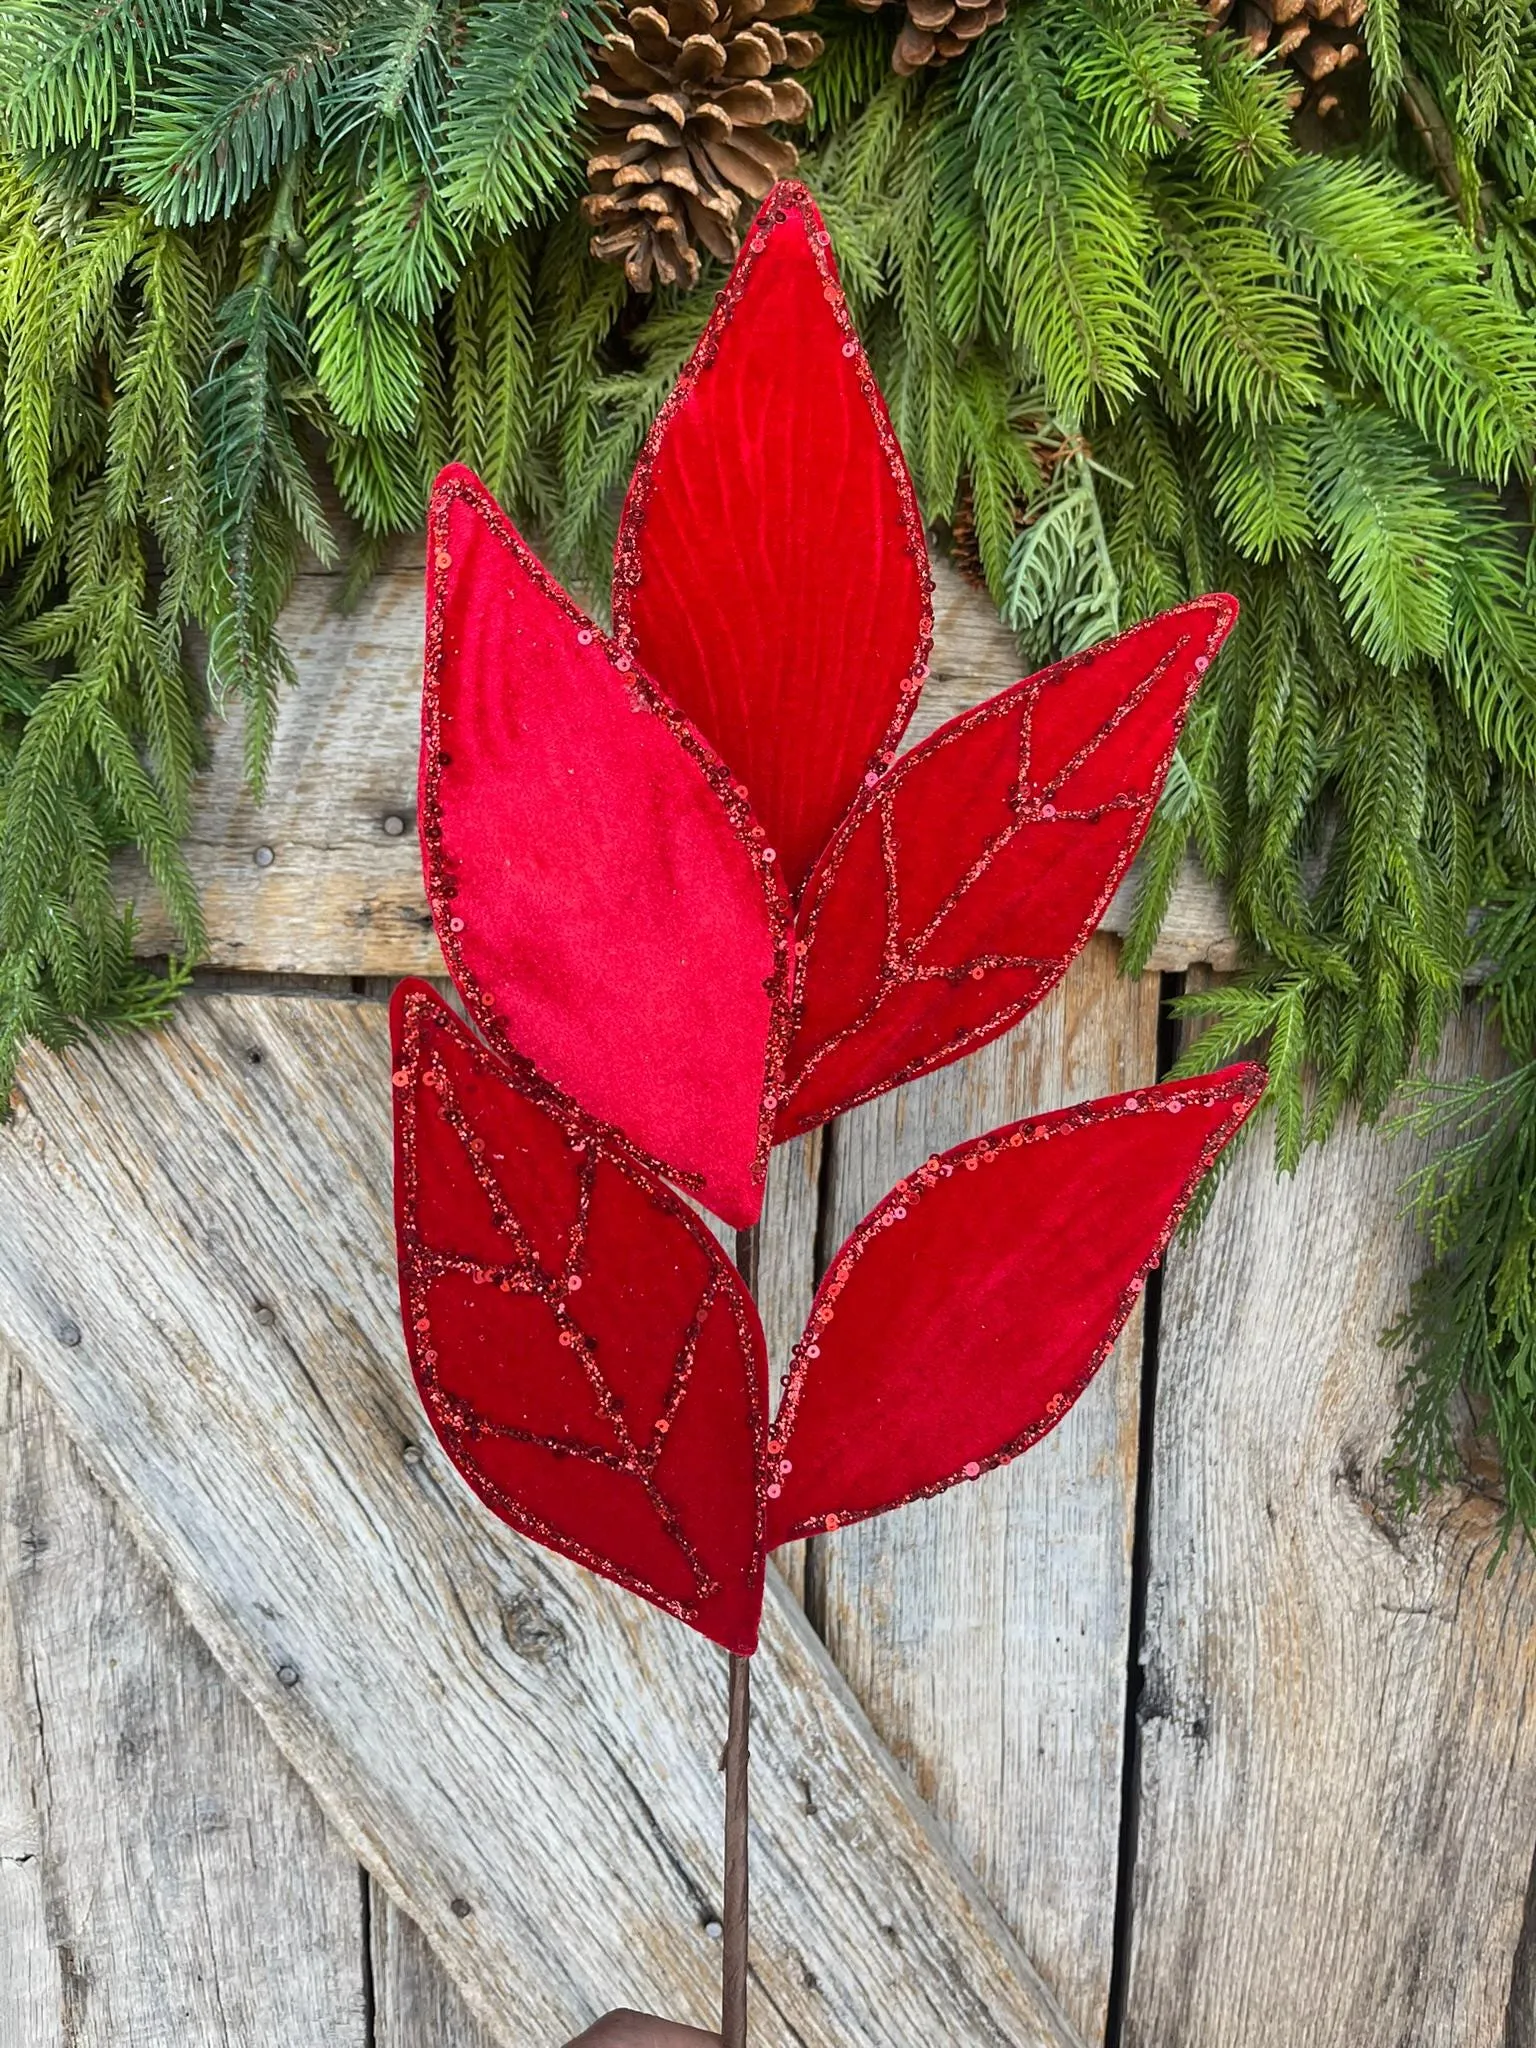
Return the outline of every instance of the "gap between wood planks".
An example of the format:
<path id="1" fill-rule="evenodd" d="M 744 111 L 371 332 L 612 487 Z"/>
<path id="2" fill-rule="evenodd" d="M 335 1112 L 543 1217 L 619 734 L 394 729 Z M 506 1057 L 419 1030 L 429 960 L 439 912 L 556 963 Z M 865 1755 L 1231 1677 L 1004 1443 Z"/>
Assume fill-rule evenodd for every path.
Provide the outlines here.
<path id="1" fill-rule="evenodd" d="M 384 1003 L 395 985 L 396 976 L 304 975 L 214 968 L 194 973 L 194 992 L 239 994 L 268 998 L 316 996 Z M 818 1285 L 838 1248 L 847 1220 L 838 1216 L 838 1172 L 848 1168 L 849 1135 L 833 1123 L 819 1134 L 819 1159 L 816 1165 L 814 1276 Z M 778 1562 L 814 1631 L 826 1641 L 829 1623 L 825 1546 L 811 1541 L 780 1555 Z M 771 1275 L 759 1273 L 759 1231 L 755 1229 L 734 1234 L 722 1232 L 749 1287 L 757 1294 L 760 1279 L 771 1286 Z M 377 1985 L 378 1958 L 364 1920 L 364 1998 L 369 2010 L 382 2009 L 382 1987 Z M 364 1872 L 364 1887 L 376 1919 L 383 1904 Z M 367 2048 L 392 2048 L 386 2032 L 369 2032 Z M 433 977 L 443 994 L 458 1007 L 451 985 L 441 977 Z M 1090 2042 L 1103 2042 L 1096 2026 L 1087 2037 Z M 1127 1652 L 1134 1665 L 1137 1650 L 1133 1639 Z M 1111 1781 L 1110 1814 L 1113 1819 L 1115 1786 Z M 1119 1787 L 1122 1800 L 1127 1790 L 1123 1780 Z"/>
<path id="2" fill-rule="evenodd" d="M 378 2048 L 378 2001 L 376 1976 L 373 1960 L 373 1927 L 374 1905 L 372 1894 L 372 1879 L 366 1868 L 359 1866 L 362 1998 L 363 2006 L 363 2035 L 365 2048 Z"/>
<path id="3" fill-rule="evenodd" d="M 1113 1942 L 1103 2048 L 1121 2048 L 1129 1990 L 1133 1903 L 1133 1879 L 1138 1841 L 1140 1780 L 1139 1728 L 1145 1677 L 1142 1657 L 1150 1567 L 1152 1474 L 1164 1266 L 1160 1263 L 1148 1277 L 1143 1309 L 1140 1417 L 1131 1568 L 1121 1812 Z M 1181 1054 L 1182 1027 L 1172 1005 L 1185 991 L 1186 975 L 1175 972 L 1160 975 L 1156 1078 L 1161 1081 L 1171 1072 Z"/>

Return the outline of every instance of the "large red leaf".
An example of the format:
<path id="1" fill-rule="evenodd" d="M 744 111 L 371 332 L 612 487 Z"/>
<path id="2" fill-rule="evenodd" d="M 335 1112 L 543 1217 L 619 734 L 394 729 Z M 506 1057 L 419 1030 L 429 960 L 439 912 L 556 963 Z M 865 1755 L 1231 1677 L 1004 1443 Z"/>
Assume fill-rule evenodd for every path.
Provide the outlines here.
<path id="1" fill-rule="evenodd" d="M 780 1101 L 776 1139 L 791 1137 L 890 1087 L 959 1057 L 1008 1029 L 1049 990 L 1095 929 L 1146 831 L 1194 691 L 1237 614 L 1234 599 L 1216 595 L 1184 605 L 1011 688 L 947 723 L 867 787 L 813 874 L 800 908 L 795 1022 Z"/>
<path id="2" fill-rule="evenodd" d="M 496 1049 L 525 1058 L 591 1115 L 612 1125 L 733 1225 L 752 1224 L 761 1206 L 771 1094 L 780 1057 L 789 978 L 788 901 L 763 828 L 699 734 L 544 572 L 475 477 L 453 468 L 438 478 L 429 519 L 427 652 L 420 801 L 428 896 L 446 960 L 474 1021 Z"/>
<path id="3" fill-rule="evenodd" d="M 934 1157 L 890 1192 L 836 1255 L 816 1296 L 770 1441 L 768 1546 L 859 1520 L 978 1475 L 1020 1453 L 1060 1421 L 1104 1359 L 1199 1180 L 1254 1106 L 1265 1082 L 1262 1069 L 1246 1065 L 1024 1121 Z"/>
<path id="4" fill-rule="evenodd" d="M 841 293 L 826 231 L 804 188 L 781 183 L 761 209 L 704 336 L 652 430 L 630 487 L 617 552 L 613 597 L 616 632 L 648 672 L 702 730 L 743 784 L 772 838 L 792 894 L 797 890 L 869 772 L 888 761 L 915 702 L 931 643 L 930 584 L 924 536 L 905 465 Z"/>
<path id="5" fill-rule="evenodd" d="M 482 1499 L 513 1527 L 638 1593 L 740 1655 L 754 1649 L 762 1595 L 762 1467 L 767 1372 L 761 1329 L 749 1296 L 708 1230 L 675 1194 L 555 1093 L 507 1071 L 423 983 L 403 983 L 393 999 L 396 1201 L 402 1311 L 413 1370 L 431 1422 L 457 1468 Z"/>

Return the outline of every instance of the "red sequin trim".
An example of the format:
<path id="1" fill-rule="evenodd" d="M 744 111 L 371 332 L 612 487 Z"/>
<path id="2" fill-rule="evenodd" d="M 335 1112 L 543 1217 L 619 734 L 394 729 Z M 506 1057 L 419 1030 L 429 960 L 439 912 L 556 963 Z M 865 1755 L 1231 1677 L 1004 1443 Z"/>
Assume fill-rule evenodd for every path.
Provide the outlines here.
<path id="1" fill-rule="evenodd" d="M 688 1389 L 700 1337 L 711 1310 L 722 1301 L 732 1319 L 743 1359 L 750 1360 L 763 1341 L 755 1305 L 717 1241 L 693 1210 L 640 1163 L 633 1151 L 530 1070 L 509 1073 L 505 1063 L 473 1037 L 430 989 L 407 987 L 401 998 L 400 1062 L 393 1075 L 399 1138 L 396 1198 L 397 1242 L 403 1322 L 412 1368 L 423 1406 L 455 1466 L 494 1510 L 518 1531 L 600 1573 L 685 1622 L 692 1623 L 721 1583 L 710 1576 L 656 1481 L 654 1473 Z M 577 1312 L 588 1269 L 584 1252 L 591 1194 L 600 1162 L 619 1171 L 669 1223 L 680 1224 L 706 1257 L 710 1274 L 682 1339 L 664 1399 L 647 1442 L 635 1441 L 623 1405 L 600 1370 L 596 1349 Z M 431 1300 L 432 1284 L 446 1273 L 459 1273 L 482 1285 L 538 1297 L 556 1322 L 560 1342 L 579 1362 L 621 1447 L 617 1454 L 579 1440 L 489 1423 L 439 1382 Z M 695 1599 L 682 1603 L 527 1509 L 478 1466 L 471 1446 L 485 1437 L 501 1437 L 605 1466 L 635 1478 L 694 1580 Z M 480 1074 L 519 1093 L 550 1117 L 578 1159 L 578 1210 L 557 1272 L 545 1267 L 484 1156 L 486 1146 L 465 1113 L 445 1065 L 421 1048 L 423 1019 L 453 1034 Z M 433 1091 L 513 1256 L 497 1266 L 429 1247 L 415 1225 L 421 1209 L 416 1158 L 417 1084 Z M 754 1558 L 762 1559 L 766 1516 L 766 1422 L 755 1373 L 746 1371 L 755 1473 Z"/>
<path id="2" fill-rule="evenodd" d="M 809 1373 L 819 1357 L 819 1336 L 834 1317 L 837 1301 L 866 1247 L 876 1235 L 900 1223 L 933 1185 L 960 1170 L 976 1171 L 995 1161 L 1005 1152 L 1067 1132 L 1147 1113 L 1177 1114 L 1187 1105 L 1230 1104 L 1229 1113 L 1210 1133 L 1150 1254 L 1120 1295 L 1107 1333 L 1075 1384 L 1053 1396 L 1042 1419 L 982 1460 L 970 1460 L 945 1477 L 874 1507 L 833 1510 L 795 1524 L 775 1545 L 829 1532 L 941 1492 L 1011 1461 L 1051 1431 L 1079 1398 L 1109 1354 L 1142 1291 L 1148 1271 L 1158 1265 L 1202 1179 L 1261 1096 L 1268 1078 L 1263 1067 L 1251 1065 L 1237 1069 L 1219 1089 L 1197 1081 L 1169 1082 L 1063 1112 L 1051 1112 L 1007 1126 L 933 1156 L 889 1191 L 862 1221 L 835 1256 L 816 1293 L 804 1332 L 796 1345 L 768 1444 L 768 1462 L 773 1471 L 792 1450 L 795 1418 Z"/>
<path id="3" fill-rule="evenodd" d="M 906 551 L 919 566 L 921 590 L 920 626 L 912 664 L 901 684 L 896 709 L 868 764 L 868 772 L 879 773 L 889 766 L 915 710 L 929 667 L 933 633 L 932 572 L 920 511 L 902 451 L 842 290 L 830 236 L 808 190 L 795 180 L 777 183 L 738 253 L 731 274 L 718 296 L 704 333 L 651 426 L 630 480 L 615 551 L 612 606 L 616 637 L 626 645 L 634 644 L 630 606 L 641 579 L 640 534 L 655 483 L 656 467 L 666 435 L 679 413 L 692 399 L 698 378 L 714 364 L 724 332 L 744 297 L 757 258 L 767 250 L 769 231 L 800 215 L 828 305 L 844 338 L 843 353 L 852 365 L 898 494 Z"/>
<path id="4" fill-rule="evenodd" d="M 1195 613 L 1210 622 L 1203 652 L 1195 658 L 1168 744 L 1145 793 L 1130 789 L 1088 810 L 1056 809 L 1051 800 L 1145 699 L 1192 644 L 1187 635 L 1159 660 L 1095 733 L 1046 781 L 1035 784 L 1029 774 L 1032 712 L 1042 692 L 1065 681 L 1076 668 L 1100 659 L 1138 629 L 1095 646 L 1001 692 L 948 722 L 896 761 L 856 802 L 811 876 L 800 912 L 796 946 L 802 965 L 793 1006 L 789 1059 L 775 1142 L 798 1136 L 891 1089 L 974 1051 L 1013 1027 L 1050 992 L 1096 929 L 1137 852 L 1173 759 L 1184 718 L 1213 655 L 1231 627 L 1237 604 L 1202 598 L 1169 610 L 1168 619 Z M 1055 956 L 987 954 L 947 967 L 924 966 L 920 956 L 947 918 L 1024 826 L 1092 822 L 1117 809 L 1131 813 L 1134 824 L 1070 944 Z M 899 852 L 893 804 L 906 778 L 932 754 L 958 742 L 982 724 L 1013 715 L 1023 705 L 1018 772 L 1008 796 L 1012 821 L 994 835 L 920 931 L 904 936 L 900 932 Z M 796 1093 L 827 1055 L 865 1028 L 894 993 L 916 981 L 982 979 L 989 971 L 1038 968 L 1041 979 L 1025 998 L 1012 997 L 983 1022 L 968 1026 L 937 1047 L 825 1109 L 797 1118 L 793 1106 Z M 861 1014 L 794 1064 L 809 964 L 821 910 L 858 831 L 872 811 L 879 814 L 886 926 L 880 976 Z"/>
<path id="5" fill-rule="evenodd" d="M 762 855 L 768 834 L 753 813 L 746 794 L 700 732 L 639 667 L 627 646 L 593 622 L 529 549 L 486 487 L 464 471 L 445 472 L 434 486 L 428 521 L 426 629 L 419 812 L 425 886 L 436 935 L 453 979 L 475 1024 L 520 1076 L 553 1095 L 559 1092 L 516 1047 L 504 1017 L 466 962 L 451 908 L 457 884 L 443 850 L 441 777 L 446 749 L 439 692 L 444 656 L 444 607 L 452 562 L 448 544 L 449 506 L 454 499 L 474 511 L 542 593 L 550 598 L 581 633 L 589 633 L 625 680 L 636 706 L 661 720 L 701 771 L 759 879 L 775 965 L 765 987 L 771 1003 L 758 1138 L 751 1175 L 758 1185 L 764 1183 L 790 1030 L 794 966 L 791 905 L 776 866 Z M 702 1186 L 702 1177 L 640 1152 L 647 1166 L 695 1194 Z M 634 1149 L 615 1126 L 601 1125 L 605 1137 Z"/>

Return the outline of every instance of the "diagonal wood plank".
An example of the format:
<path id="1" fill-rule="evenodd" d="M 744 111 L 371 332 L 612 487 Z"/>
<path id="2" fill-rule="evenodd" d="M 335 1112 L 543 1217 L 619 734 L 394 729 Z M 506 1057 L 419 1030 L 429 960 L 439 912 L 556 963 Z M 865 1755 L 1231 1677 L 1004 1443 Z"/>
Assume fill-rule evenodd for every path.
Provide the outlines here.
<path id="1" fill-rule="evenodd" d="M 209 2044 L 282 2044 L 282 2048 L 370 2048 L 365 2010 L 360 1875 L 239 1694 L 214 1664 L 68 1444 L 52 1406 L 0 1355 L 0 2041 L 7 2048 L 209 2048 Z"/>
<path id="2" fill-rule="evenodd" d="M 1520 1547 L 1493 1568 L 1498 1507 L 1477 1491 L 1444 1498 L 1422 1516 L 1400 1521 L 1382 1468 L 1397 1409 L 1393 1362 L 1377 1335 L 1400 1312 L 1421 1252 L 1401 1211 L 1400 1188 L 1423 1148 L 1347 1126 L 1279 1184 L 1262 1141 L 1240 1152 L 1197 1238 L 1173 1249 L 1163 1301 L 1141 1719 L 1141 1803 L 1126 2048 L 1317 2048 L 1501 2048 L 1536 1827 L 1536 1558 Z M 1484 1054 L 1470 1018 L 1447 1035 L 1446 1072 L 1472 1072 Z M 1509 2043 L 1527 2038 L 1511 2014 Z"/>
<path id="3" fill-rule="evenodd" d="M 1141 1379 L 1141 1315 L 1135 1316 L 1089 1392 L 1046 1442 L 986 1481 L 814 1541 L 821 1631 L 881 1736 L 908 1768 L 1086 2040 L 1103 2040 L 1113 1961 Z M 832 1243 L 840 1242 L 892 1183 L 930 1153 L 1011 1118 L 1149 1082 L 1156 1073 L 1157 983 L 1118 978 L 1114 943 L 1096 938 L 1049 1000 L 1014 1032 L 966 1060 L 852 1112 L 832 1132 Z"/>
<path id="4" fill-rule="evenodd" d="M 421 1925 L 482 2017 L 510 2042 L 557 2042 L 617 2002 L 709 2020 L 715 1995 L 723 1661 L 710 1646 L 651 1610 L 515 1537 L 485 1515 L 424 1435 L 399 1342 L 390 1263 L 386 1020 L 377 1005 L 213 995 L 188 1001 L 164 1035 L 27 1062 L 14 1123 L 0 1134 L 0 1330 L 62 1405 L 76 1440 L 170 1580 L 190 1619 L 251 1698 L 350 1846 Z M 928 2048 L 937 2040 L 1000 2048 L 1072 2048 L 1072 2031 L 867 1724 L 783 1588 L 772 1595 L 756 1682 L 756 1970 L 759 2048 Z"/>
<path id="5" fill-rule="evenodd" d="M 355 613 L 343 618 L 333 606 L 339 579 L 318 572 L 301 576 L 282 620 L 283 637 L 295 663 L 299 683 L 281 701 L 266 802 L 256 806 L 245 787 L 239 717 L 216 730 L 210 767 L 198 783 L 187 853 L 205 904 L 211 967 L 277 973 L 364 975 L 442 974 L 443 968 L 427 915 L 414 830 L 422 648 L 421 569 L 415 558 L 377 576 Z M 910 734 L 912 740 L 1018 676 L 1014 644 L 989 602 L 938 563 L 934 667 Z M 1191 862 L 1181 881 L 1152 966 L 1180 966 L 1193 958 L 1231 965 L 1234 957 L 1223 898 Z M 172 948 L 175 936 L 144 873 L 128 864 L 122 874 L 143 915 L 142 948 L 151 953 Z M 1105 929 L 1124 930 L 1132 898 L 1129 884 L 1112 905 Z"/>

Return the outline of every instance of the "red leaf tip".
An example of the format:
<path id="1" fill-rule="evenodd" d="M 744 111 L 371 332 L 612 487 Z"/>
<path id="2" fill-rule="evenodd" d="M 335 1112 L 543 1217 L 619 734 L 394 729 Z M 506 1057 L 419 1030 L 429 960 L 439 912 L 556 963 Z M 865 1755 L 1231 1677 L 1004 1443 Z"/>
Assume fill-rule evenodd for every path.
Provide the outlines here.
<path id="1" fill-rule="evenodd" d="M 1254 1107 L 1265 1083 L 1263 1068 L 1247 1063 L 1216 1074 L 1161 1084 L 1014 1123 L 935 1155 L 886 1194 L 836 1254 L 816 1295 L 770 1438 L 769 1546 L 854 1522 L 975 1477 L 1030 1447 L 1062 1420 L 1107 1355 L 1205 1173 Z"/>
<path id="2" fill-rule="evenodd" d="M 868 775 L 888 765 L 917 701 L 931 646 L 932 608 L 926 542 L 910 478 L 839 283 L 829 234 L 803 186 L 775 186 L 750 227 L 704 334 L 651 427 L 629 487 L 615 556 L 613 612 L 616 633 L 741 778 L 775 846 L 790 893 L 795 895 Z"/>

